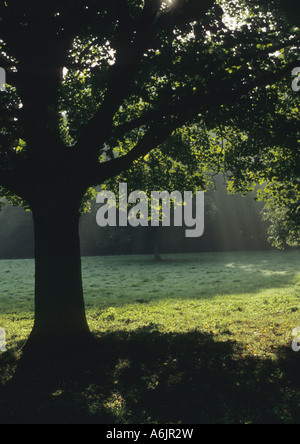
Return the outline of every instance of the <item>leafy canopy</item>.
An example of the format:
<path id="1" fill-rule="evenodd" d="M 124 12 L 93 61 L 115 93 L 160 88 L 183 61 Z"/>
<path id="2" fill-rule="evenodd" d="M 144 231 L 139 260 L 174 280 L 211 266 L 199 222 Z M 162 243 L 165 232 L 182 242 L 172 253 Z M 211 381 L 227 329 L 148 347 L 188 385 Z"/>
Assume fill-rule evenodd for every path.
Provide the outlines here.
<path id="1" fill-rule="evenodd" d="M 226 172 L 231 179 L 232 189 L 245 191 L 253 188 L 255 183 L 269 183 L 265 196 L 274 203 L 292 209 L 286 212 L 299 218 L 299 96 L 291 90 L 291 72 L 298 64 L 298 53 L 300 16 L 297 2 L 245 0 L 113 0 L 61 1 L 7 0 L 0 3 L 0 65 L 7 70 L 7 93 L 0 93 L 0 178 L 1 194 L 12 200 L 32 207 L 42 188 L 47 198 L 75 191 L 81 199 L 88 189 L 90 198 L 94 186 L 105 183 L 113 189 L 120 180 L 127 180 L 132 188 L 153 189 L 203 189 L 215 172 Z M 282 194 L 281 189 L 291 191 Z"/>

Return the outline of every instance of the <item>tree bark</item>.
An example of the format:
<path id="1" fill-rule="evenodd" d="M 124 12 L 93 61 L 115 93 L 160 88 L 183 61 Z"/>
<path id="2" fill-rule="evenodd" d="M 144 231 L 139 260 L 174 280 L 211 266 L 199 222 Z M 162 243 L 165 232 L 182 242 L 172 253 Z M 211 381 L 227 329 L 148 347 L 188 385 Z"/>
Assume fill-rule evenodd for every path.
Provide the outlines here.
<path id="1" fill-rule="evenodd" d="M 90 335 L 85 313 L 83 293 L 79 230 L 79 203 L 75 204 L 69 201 L 66 195 L 64 201 L 58 193 L 56 199 L 54 194 L 50 199 L 41 200 L 33 205 L 34 232 L 35 238 L 35 321 L 33 330 L 28 342 L 28 347 L 35 346 L 54 350 L 70 346 L 79 347 L 81 342 L 86 340 Z"/>
<path id="2" fill-rule="evenodd" d="M 151 228 L 152 232 L 152 236 L 153 248 L 154 258 L 156 262 L 161 262 L 162 260 L 162 258 L 160 254 L 160 231 L 159 227 L 153 227 Z"/>

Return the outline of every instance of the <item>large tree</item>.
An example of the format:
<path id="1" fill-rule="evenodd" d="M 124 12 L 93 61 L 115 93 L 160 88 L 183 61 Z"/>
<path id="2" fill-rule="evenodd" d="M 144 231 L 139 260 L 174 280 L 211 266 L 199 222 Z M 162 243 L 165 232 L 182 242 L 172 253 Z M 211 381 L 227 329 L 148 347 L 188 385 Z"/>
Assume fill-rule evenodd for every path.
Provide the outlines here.
<path id="1" fill-rule="evenodd" d="M 203 187 L 203 172 L 220 170 L 222 165 L 236 173 L 249 170 L 249 165 L 240 153 L 247 136 L 247 148 L 259 150 L 257 142 L 264 128 L 259 123 L 251 129 L 251 120 L 260 102 L 270 114 L 270 108 L 280 101 L 278 93 L 274 102 L 273 86 L 284 79 L 288 82 L 296 62 L 295 52 L 300 39 L 297 17 L 290 9 L 297 6 L 292 2 L 288 7 L 279 0 L 270 1 L 240 0 L 227 1 L 201 0 L 50 0 L 7 0 L 0 3 L 0 63 L 7 73 L 7 93 L 0 92 L 0 181 L 2 195 L 31 209 L 34 221 L 36 274 L 35 299 L 35 322 L 30 343 L 62 342 L 84 338 L 89 332 L 85 314 L 82 284 L 78 223 L 83 201 L 88 190 L 132 169 L 138 173 L 141 163 L 151 169 L 154 179 L 160 176 L 160 165 L 170 165 L 168 178 L 187 182 L 186 187 Z"/>

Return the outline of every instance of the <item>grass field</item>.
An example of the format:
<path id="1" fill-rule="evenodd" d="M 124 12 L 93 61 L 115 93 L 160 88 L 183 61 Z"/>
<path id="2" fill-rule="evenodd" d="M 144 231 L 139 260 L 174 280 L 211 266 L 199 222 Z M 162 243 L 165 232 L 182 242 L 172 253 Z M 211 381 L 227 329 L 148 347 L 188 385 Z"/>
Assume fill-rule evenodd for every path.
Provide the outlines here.
<path id="1" fill-rule="evenodd" d="M 102 375 L 109 375 L 107 382 L 99 381 L 95 375 L 82 387 L 69 389 L 62 383 L 52 394 L 52 401 L 64 411 L 62 406 L 78 404 L 85 413 L 81 413 L 87 422 L 96 422 L 103 418 L 109 422 L 191 423 L 274 422 L 295 423 L 300 413 L 300 389 L 298 379 L 300 355 L 291 350 L 293 328 L 300 327 L 300 251 L 282 252 L 266 252 L 213 253 L 190 255 L 163 256 L 163 263 L 157 263 L 149 256 L 83 258 L 83 275 L 88 322 L 92 331 L 100 338 L 102 349 L 107 351 L 104 370 L 102 362 Z M 26 340 L 33 324 L 33 260 L 0 261 L 0 326 L 6 330 L 8 352 L 2 356 L 0 376 L 3 383 L 10 377 L 19 346 Z M 76 421 L 74 410 L 71 418 Z M 71 396 L 76 392 L 76 400 Z"/>

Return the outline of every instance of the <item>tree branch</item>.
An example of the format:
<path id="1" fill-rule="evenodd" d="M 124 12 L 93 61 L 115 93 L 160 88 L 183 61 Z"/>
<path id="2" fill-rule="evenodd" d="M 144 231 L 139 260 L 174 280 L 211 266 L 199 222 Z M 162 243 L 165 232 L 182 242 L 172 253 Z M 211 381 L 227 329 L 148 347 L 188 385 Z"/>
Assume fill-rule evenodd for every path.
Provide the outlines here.
<path id="1" fill-rule="evenodd" d="M 130 88 L 138 70 L 144 53 L 147 49 L 152 38 L 153 26 L 156 16 L 161 4 L 161 0 L 149 0 L 145 2 L 145 6 L 141 17 L 138 23 L 134 27 L 131 21 L 127 3 L 125 8 L 123 0 L 119 0 L 123 6 L 119 11 L 120 17 L 120 22 L 117 34 L 115 38 L 112 42 L 116 50 L 116 63 L 111 67 L 110 77 L 104 101 L 94 116 L 86 126 L 78 140 L 76 147 L 80 154 L 92 161 L 98 158 L 99 148 L 103 144 L 110 134 L 112 129 L 114 116 L 130 92 Z"/>
<path id="2" fill-rule="evenodd" d="M 132 166 L 134 162 L 162 144 L 176 129 L 187 123 L 189 119 L 194 118 L 201 112 L 208 111 L 222 105 L 233 105 L 242 96 L 252 91 L 258 86 L 265 86 L 277 80 L 290 71 L 293 65 L 292 64 L 287 66 L 281 71 L 274 74 L 268 74 L 239 87 L 236 91 L 228 90 L 221 93 L 212 95 L 206 94 L 198 94 L 181 100 L 175 105 L 156 111 L 149 112 L 148 117 L 162 123 L 157 123 L 152 126 L 145 135 L 129 153 L 123 156 L 113 160 L 99 164 L 94 168 L 89 171 L 89 186 L 98 185 L 128 169 Z M 170 114 L 174 116 L 172 124 L 166 116 Z M 134 120 L 135 124 L 141 121 L 145 116 Z M 126 125 L 126 131 L 130 128 Z M 133 124 L 133 121 L 128 123 Z"/>
<path id="3" fill-rule="evenodd" d="M 135 161 L 146 155 L 151 151 L 163 143 L 178 127 L 184 123 L 181 117 L 172 123 L 169 122 L 157 124 L 152 127 L 128 154 L 104 163 L 99 164 L 90 172 L 89 179 L 89 186 L 93 186 L 98 185 L 128 169 L 133 165 Z"/>
<path id="4" fill-rule="evenodd" d="M 0 186 L 1 186 L 14 193 L 20 196 L 21 190 L 22 192 L 21 187 L 19 183 L 19 179 L 18 176 L 15 171 L 9 171 L 1 168 L 0 171 Z"/>
<path id="5" fill-rule="evenodd" d="M 142 126 L 149 125 L 171 115 L 175 116 L 183 113 L 193 115 L 211 109 L 212 107 L 234 103 L 238 98 L 254 89 L 255 87 L 268 85 L 277 81 L 293 69 L 294 64 L 290 64 L 278 72 L 265 74 L 260 76 L 244 85 L 240 86 L 234 90 L 223 87 L 221 92 L 214 90 L 204 93 L 200 92 L 193 94 L 188 94 L 183 98 L 174 103 L 164 103 L 159 109 L 146 111 L 143 115 L 123 124 L 113 127 L 112 134 L 112 138 L 121 138 L 126 134 Z M 239 83 L 240 77 L 235 80 L 235 84 Z M 214 83 L 213 78 L 211 83 Z"/>

